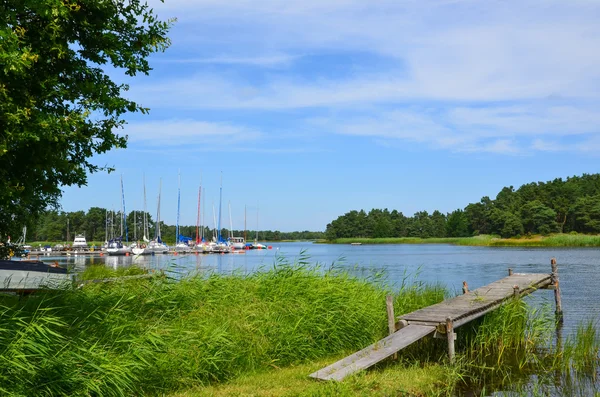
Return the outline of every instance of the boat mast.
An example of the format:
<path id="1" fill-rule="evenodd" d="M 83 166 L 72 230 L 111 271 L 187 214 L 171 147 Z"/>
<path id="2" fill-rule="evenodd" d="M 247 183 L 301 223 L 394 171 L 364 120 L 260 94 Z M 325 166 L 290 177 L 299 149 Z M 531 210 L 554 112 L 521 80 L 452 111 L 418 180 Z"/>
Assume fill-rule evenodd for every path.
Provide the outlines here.
<path id="1" fill-rule="evenodd" d="M 178 173 L 178 203 L 177 210 L 176 229 L 176 244 L 180 243 L 179 242 L 179 228 L 180 208 L 180 188 L 181 184 L 180 171 Z"/>
<path id="2" fill-rule="evenodd" d="M 233 230 L 232 221 L 231 208 L 231 204 L 229 200 L 228 204 L 229 210 L 230 226 L 229 237 L 230 239 L 233 238 Z"/>
<path id="3" fill-rule="evenodd" d="M 259 210 L 259 206 L 257 201 L 257 224 L 256 231 L 255 242 L 258 243 L 258 234 L 259 228 L 258 229 Z"/>
<path id="4" fill-rule="evenodd" d="M 217 226 L 215 210 L 214 201 L 212 205 L 213 211 L 213 218 L 214 226 L 212 240 L 214 241 L 217 234 L 216 230 Z"/>
<path id="5" fill-rule="evenodd" d="M 202 231 L 201 232 L 202 240 L 204 240 L 204 237 L 205 227 L 203 224 L 206 218 L 205 217 L 205 213 L 206 201 L 205 199 L 202 203 L 202 210 L 201 227 Z M 203 192 L 205 197 L 206 197 L 205 188 L 203 188 L 204 192 Z"/>
<path id="6" fill-rule="evenodd" d="M 157 217 L 155 231 L 155 235 L 156 241 L 160 243 L 161 242 L 160 223 L 160 212 L 161 194 L 162 182 L 162 178 L 160 178 L 159 185 L 159 190 L 157 204 Z"/>
<path id="7" fill-rule="evenodd" d="M 148 243 L 148 238 L 149 234 L 148 225 L 147 208 L 146 195 L 145 173 L 143 177 L 144 191 L 143 189 L 144 195 L 144 200 L 143 227 L 143 240 Z"/>
<path id="8" fill-rule="evenodd" d="M 221 230 L 221 216 L 222 196 L 222 171 L 221 173 L 220 192 L 219 212 L 218 217 L 218 226 L 217 224 L 218 229 L 217 234 L 218 238 L 218 242 L 220 242 L 222 241 Z"/>
<path id="9" fill-rule="evenodd" d="M 246 209 L 247 209 L 245 204 L 244 211 L 244 241 L 247 241 L 247 235 L 246 237 L 247 231 L 246 214 Z"/>
<path id="10" fill-rule="evenodd" d="M 108 210 L 106 210 L 105 217 L 105 243 L 109 242 L 108 241 Z"/>
<path id="11" fill-rule="evenodd" d="M 121 231 L 121 236 L 122 238 L 123 228 L 123 222 L 125 222 L 125 232 L 126 242 L 128 242 L 128 231 L 125 212 L 126 212 L 125 203 L 123 181 L 122 174 L 121 176 L 121 180 L 122 200 L 122 210 Z"/>
<path id="12" fill-rule="evenodd" d="M 137 226 L 138 228 L 137 219 L 137 212 L 138 211 L 134 210 L 134 241 L 137 241 Z"/>
<path id="13" fill-rule="evenodd" d="M 201 201 L 202 178 L 202 176 L 201 175 L 200 187 L 199 185 L 198 196 L 197 216 L 196 231 L 196 244 L 200 244 L 200 236 L 199 231 L 200 221 Z"/>

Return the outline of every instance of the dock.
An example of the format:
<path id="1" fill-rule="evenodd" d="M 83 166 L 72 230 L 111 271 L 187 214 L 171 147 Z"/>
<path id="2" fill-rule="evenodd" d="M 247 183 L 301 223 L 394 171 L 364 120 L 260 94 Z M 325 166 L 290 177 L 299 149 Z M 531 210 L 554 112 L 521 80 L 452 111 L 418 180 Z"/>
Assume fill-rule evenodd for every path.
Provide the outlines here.
<path id="1" fill-rule="evenodd" d="M 456 338 L 455 329 L 476 319 L 494 310 L 511 299 L 519 298 L 540 289 L 554 289 L 557 318 L 562 319 L 561 299 L 556 259 L 551 259 L 552 273 L 536 273 L 532 274 L 522 273 L 513 273 L 512 269 L 508 270 L 508 276 L 482 287 L 469 291 L 467 283 L 463 281 L 463 294 L 444 301 L 395 318 L 393 314 L 392 299 L 388 299 L 388 315 L 390 332 L 389 336 L 339 361 L 309 375 L 310 377 L 320 380 L 333 380 L 340 381 L 347 376 L 371 366 L 393 355 L 402 349 L 430 335 L 447 340 L 449 360 L 452 362 L 454 358 L 454 342 Z"/>

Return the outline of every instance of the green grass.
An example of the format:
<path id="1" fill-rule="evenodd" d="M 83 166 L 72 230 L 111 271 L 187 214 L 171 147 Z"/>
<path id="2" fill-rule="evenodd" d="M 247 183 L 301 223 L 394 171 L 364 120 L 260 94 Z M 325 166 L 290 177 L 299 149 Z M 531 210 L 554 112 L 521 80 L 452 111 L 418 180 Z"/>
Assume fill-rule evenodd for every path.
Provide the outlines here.
<path id="1" fill-rule="evenodd" d="M 99 284 L 89 284 L 80 289 L 42 292 L 27 298 L 5 296 L 0 298 L 0 394 L 19 396 L 36 395 L 111 396 L 156 395 L 228 381 L 246 374 L 299 365 L 357 350 L 385 336 L 387 330 L 385 295 L 391 291 L 382 284 L 382 279 L 361 280 L 335 269 L 312 268 L 305 263 L 290 264 L 281 261 L 277 265 L 251 275 L 191 277 L 178 281 L 164 276 Z M 429 305 L 444 299 L 445 291 L 437 286 L 421 285 L 405 285 L 403 291 L 397 291 L 397 313 L 423 305 Z M 104 267 L 92 267 L 81 278 L 103 278 L 135 273 L 134 270 L 114 272 Z"/>
<path id="2" fill-rule="evenodd" d="M 458 330 L 456 364 L 447 363 L 445 340 L 428 338 L 400 352 L 397 361 L 386 361 L 341 383 L 318 382 L 308 379 L 307 375 L 384 337 L 387 333 L 385 295 L 393 292 L 395 313 L 399 315 L 443 300 L 448 295 L 441 286 L 414 282 L 408 277 L 393 291 L 386 284 L 384 275 L 377 274 L 364 281 L 338 269 L 309 266 L 304 257 L 297 263 L 288 263 L 283 259 L 271 267 L 249 275 L 204 275 L 175 280 L 166 272 L 150 278 L 128 279 L 117 282 L 85 285 L 81 288 L 42 292 L 28 297 L 0 296 L 0 394 L 10 396 L 129 396 L 134 395 L 167 396 L 250 395 L 259 396 L 454 395 L 483 385 L 490 390 L 515 390 L 528 384 L 529 375 L 537 374 L 542 385 L 554 380 L 555 373 L 569 373 L 572 379 L 589 378 L 598 371 L 599 342 L 595 324 L 582 324 L 580 331 L 558 348 L 552 345 L 553 314 L 546 309 L 530 309 L 520 299 Z M 101 266 L 91 266 L 80 278 L 92 279 L 141 274 L 142 270 L 133 268 L 114 270 Z"/>
<path id="3" fill-rule="evenodd" d="M 447 244 L 465 246 L 506 246 L 529 247 L 600 247 L 600 236 L 595 235 L 571 234 L 557 234 L 548 236 L 537 236 L 504 239 L 496 236 L 484 235 L 469 237 L 443 238 L 415 238 L 411 237 L 397 238 L 342 238 L 327 242 L 337 244 L 348 244 L 356 242 L 363 244 Z"/>

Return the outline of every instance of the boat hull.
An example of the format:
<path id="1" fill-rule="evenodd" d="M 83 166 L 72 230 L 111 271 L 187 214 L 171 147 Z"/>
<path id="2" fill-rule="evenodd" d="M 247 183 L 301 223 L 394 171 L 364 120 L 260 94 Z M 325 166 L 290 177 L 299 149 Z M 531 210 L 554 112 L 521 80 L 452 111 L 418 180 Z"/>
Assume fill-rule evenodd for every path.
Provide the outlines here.
<path id="1" fill-rule="evenodd" d="M 68 274 L 67 269 L 48 265 L 39 261 L 18 261 L 2 260 L 0 263 L 0 290 L 5 291 L 29 291 L 44 288 L 59 288 L 66 285 L 72 281 L 72 275 Z"/>

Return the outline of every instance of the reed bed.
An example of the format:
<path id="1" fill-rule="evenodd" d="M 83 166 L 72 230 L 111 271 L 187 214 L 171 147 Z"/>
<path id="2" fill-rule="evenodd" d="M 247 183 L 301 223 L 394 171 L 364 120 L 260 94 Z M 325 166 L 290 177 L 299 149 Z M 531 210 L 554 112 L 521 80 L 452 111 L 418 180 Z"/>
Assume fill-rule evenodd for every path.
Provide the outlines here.
<path id="1" fill-rule="evenodd" d="M 359 279 L 333 267 L 309 266 L 306 262 L 290 263 L 280 259 L 273 267 L 252 274 L 195 276 L 174 279 L 163 273 L 146 279 L 131 279 L 111 283 L 87 284 L 80 288 L 43 292 L 24 298 L 5 296 L 0 298 L 0 394 L 14 396 L 107 396 L 162 395 L 191 387 L 226 381 L 244 374 L 295 365 L 359 349 L 381 338 L 387 333 L 385 303 L 385 295 L 391 292 L 380 278 Z M 445 292 L 438 287 L 421 284 L 395 291 L 398 313 L 409 308 L 433 304 L 443 299 Z M 92 267 L 82 277 L 92 279 L 134 274 L 140 270 L 120 270 L 118 275 L 104 267 Z"/>
<path id="2" fill-rule="evenodd" d="M 372 343 L 387 334 L 385 296 L 393 292 L 395 310 L 398 315 L 439 302 L 447 297 L 447 291 L 439 285 L 419 283 L 405 274 L 403 282 L 392 291 L 381 272 L 365 279 L 356 277 L 333 266 L 311 265 L 302 257 L 293 264 L 280 257 L 273 266 L 251 274 L 176 276 L 160 272 L 149 278 L 131 278 L 109 283 L 92 283 L 63 290 L 42 292 L 28 297 L 0 296 L 0 396 L 55 396 L 210 395 L 213 391 L 226 395 L 255 387 L 260 396 L 260 382 L 270 382 L 273 392 L 267 395 L 386 395 L 407 392 L 418 395 L 454 395 L 474 391 L 510 390 L 518 395 L 534 385 L 541 390 L 564 390 L 566 395 L 579 387 L 588 392 L 598 385 L 600 341 L 595 322 L 583 323 L 578 332 L 559 344 L 554 341 L 554 315 L 548 307 L 530 308 L 521 300 L 515 300 L 477 321 L 458 329 L 457 355 L 455 364 L 447 364 L 445 340 L 428 338 L 400 352 L 398 361 L 388 361 L 337 386 L 310 381 L 305 376 L 323 365 Z M 81 279 L 95 279 L 138 274 L 144 271 L 134 268 L 114 270 L 101 266 L 92 266 L 82 275 Z"/>

